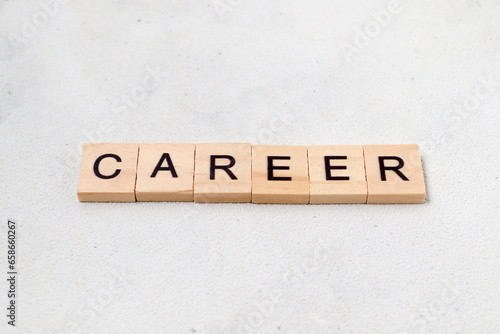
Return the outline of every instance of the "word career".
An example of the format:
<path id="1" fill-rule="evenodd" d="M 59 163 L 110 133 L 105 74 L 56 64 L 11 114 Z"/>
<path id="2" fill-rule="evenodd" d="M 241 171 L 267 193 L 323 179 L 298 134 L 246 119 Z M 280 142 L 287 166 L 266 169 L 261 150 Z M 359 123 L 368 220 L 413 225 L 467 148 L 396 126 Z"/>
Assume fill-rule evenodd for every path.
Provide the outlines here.
<path id="1" fill-rule="evenodd" d="M 208 202 L 303 204 L 364 203 L 382 204 L 399 203 L 423 203 L 425 199 L 425 186 L 418 145 L 368 145 L 362 146 L 346 145 L 284 146 L 252 145 L 247 143 L 195 144 L 121 144 L 99 143 L 84 145 L 78 189 L 78 199 L 83 202 L 185 201 Z"/>

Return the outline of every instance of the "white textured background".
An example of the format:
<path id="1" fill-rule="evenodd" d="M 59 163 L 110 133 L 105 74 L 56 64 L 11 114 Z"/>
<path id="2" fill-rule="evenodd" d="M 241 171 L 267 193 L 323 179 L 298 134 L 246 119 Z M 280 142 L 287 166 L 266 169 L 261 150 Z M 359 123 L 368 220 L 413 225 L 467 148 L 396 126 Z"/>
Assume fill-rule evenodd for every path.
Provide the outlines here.
<path id="1" fill-rule="evenodd" d="M 492 0 L 402 1 L 400 9 L 379 32 L 371 14 L 389 8 L 389 1 L 278 1 L 234 0 L 200 1 L 80 1 L 48 6 L 42 1 L 0 1 L 0 117 L 1 333 L 9 333 L 6 323 L 6 218 L 19 222 L 19 268 L 18 333 L 500 333 L 499 117 L 500 103 L 500 2 Z M 242 142 L 258 144 L 390 144 L 413 143 L 421 145 L 428 195 L 425 205 L 340 205 L 312 206 L 171 203 L 85 204 L 77 202 L 76 191 L 82 142 Z M 359 29 L 372 29 L 368 40 L 355 40 Z M 344 50 L 360 46 L 351 57 Z"/>

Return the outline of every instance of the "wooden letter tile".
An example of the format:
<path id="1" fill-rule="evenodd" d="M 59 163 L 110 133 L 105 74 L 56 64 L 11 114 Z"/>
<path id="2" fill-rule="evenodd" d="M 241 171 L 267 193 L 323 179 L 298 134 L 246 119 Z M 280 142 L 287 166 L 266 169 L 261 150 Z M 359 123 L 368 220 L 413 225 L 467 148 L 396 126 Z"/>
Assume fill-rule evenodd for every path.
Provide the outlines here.
<path id="1" fill-rule="evenodd" d="M 84 144 L 83 148 L 80 175 L 77 193 L 78 197 L 81 202 L 135 202 L 135 185 L 137 168 L 138 150 L 139 144 L 121 144 L 101 143 L 99 144 Z"/>
<path id="2" fill-rule="evenodd" d="M 366 203 L 367 199 L 367 188 L 364 165 L 363 146 L 348 145 L 326 146 L 308 146 L 309 169 L 310 185 L 310 204 L 351 203 Z"/>
<path id="3" fill-rule="evenodd" d="M 365 145 L 364 149 L 365 163 L 368 188 L 368 199 L 367 203 L 380 204 L 384 203 L 388 204 L 407 203 L 423 203 L 425 200 L 425 186 L 419 150 L 418 145 Z"/>
<path id="4" fill-rule="evenodd" d="M 298 204 L 307 204 L 309 201 L 309 180 L 308 171 L 307 146 L 277 146 L 257 145 L 252 147 L 252 203 L 259 203 Z"/>
<path id="5" fill-rule="evenodd" d="M 137 172 L 136 195 L 137 201 L 193 201 L 194 156 L 195 148 L 195 144 L 140 144 L 139 153 L 139 159 Z"/>
<path id="6" fill-rule="evenodd" d="M 195 163 L 194 201 L 199 203 L 210 202 L 251 202 L 251 164 L 252 149 L 251 144 L 245 143 L 225 144 L 196 144 Z"/>

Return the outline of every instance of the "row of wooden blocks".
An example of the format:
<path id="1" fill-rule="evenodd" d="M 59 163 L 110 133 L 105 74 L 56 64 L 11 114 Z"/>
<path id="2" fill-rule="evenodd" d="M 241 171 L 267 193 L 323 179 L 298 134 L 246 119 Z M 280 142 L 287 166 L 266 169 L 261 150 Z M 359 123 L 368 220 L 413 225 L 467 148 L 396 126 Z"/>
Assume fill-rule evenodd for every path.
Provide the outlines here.
<path id="1" fill-rule="evenodd" d="M 100 143 L 83 145 L 83 149 L 78 192 L 78 199 L 83 202 L 185 201 L 204 202 L 239 202 L 297 204 L 369 203 L 423 203 L 425 199 L 425 186 L 419 150 L 417 145 L 386 145 L 286 146 L 252 145 L 247 143 L 197 144 L 123 144 Z"/>

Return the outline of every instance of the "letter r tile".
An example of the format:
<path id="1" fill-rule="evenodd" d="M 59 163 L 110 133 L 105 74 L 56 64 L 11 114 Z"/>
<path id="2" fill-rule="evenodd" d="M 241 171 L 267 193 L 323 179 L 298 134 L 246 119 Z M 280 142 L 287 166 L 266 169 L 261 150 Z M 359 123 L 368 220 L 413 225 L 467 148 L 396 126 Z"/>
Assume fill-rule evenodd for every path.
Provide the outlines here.
<path id="1" fill-rule="evenodd" d="M 135 185 L 137 168 L 138 152 L 139 144 L 91 143 L 83 145 L 82 157 L 79 181 L 77 193 L 78 197 L 81 202 L 135 202 Z"/>
<path id="2" fill-rule="evenodd" d="M 424 203 L 426 194 L 422 166 L 418 145 L 364 145 L 365 164 L 368 188 L 368 198 L 367 203 L 374 204 Z"/>
<path id="3" fill-rule="evenodd" d="M 213 144 L 205 143 L 203 144 L 196 144 L 195 161 L 194 201 L 200 203 L 217 202 L 221 203 L 226 202 L 242 203 L 251 201 L 251 168 L 252 146 L 248 143 L 231 143 Z"/>

